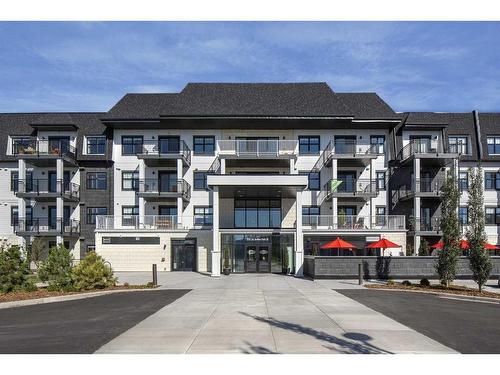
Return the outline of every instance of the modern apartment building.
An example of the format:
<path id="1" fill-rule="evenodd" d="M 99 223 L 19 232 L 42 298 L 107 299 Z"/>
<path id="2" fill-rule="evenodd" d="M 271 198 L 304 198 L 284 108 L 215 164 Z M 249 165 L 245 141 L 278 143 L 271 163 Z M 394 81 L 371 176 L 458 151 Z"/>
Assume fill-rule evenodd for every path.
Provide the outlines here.
<path id="1" fill-rule="evenodd" d="M 386 237 L 403 247 L 385 250 L 384 255 L 405 256 L 408 249 L 416 253 L 423 238 L 432 244 L 440 239 L 440 190 L 447 170 L 455 166 L 462 193 L 459 215 L 463 226 L 467 225 L 467 171 L 480 161 L 485 171 L 485 196 L 488 242 L 498 244 L 500 172 L 500 113 L 396 113 L 376 93 L 335 93 L 326 83 L 248 84 L 190 83 L 179 93 L 151 94 L 127 94 L 106 113 L 44 113 L 0 114 L 0 192 L 0 238 L 4 244 L 15 242 L 27 247 L 34 238 L 41 238 L 47 247 L 64 242 L 79 260 L 90 250 L 96 250 L 117 270 L 149 270 L 156 263 L 159 270 L 194 270 L 219 275 L 226 253 L 233 272 L 281 272 L 285 260 L 296 275 L 301 276 L 304 255 L 324 253 L 319 246 L 339 236 L 355 245 L 359 250 L 333 250 L 330 255 L 380 255 L 379 251 L 365 249 L 366 244 Z"/>

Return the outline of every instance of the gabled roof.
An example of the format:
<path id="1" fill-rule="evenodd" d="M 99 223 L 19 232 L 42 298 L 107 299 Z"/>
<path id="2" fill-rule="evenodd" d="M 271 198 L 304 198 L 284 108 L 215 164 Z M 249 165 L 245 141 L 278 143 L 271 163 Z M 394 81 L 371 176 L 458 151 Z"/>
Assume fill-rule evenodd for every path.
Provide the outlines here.
<path id="1" fill-rule="evenodd" d="M 401 115 L 394 112 L 394 111 L 377 93 L 336 93 L 336 95 L 349 109 L 356 119 L 394 119 L 398 120 L 403 119 Z"/>

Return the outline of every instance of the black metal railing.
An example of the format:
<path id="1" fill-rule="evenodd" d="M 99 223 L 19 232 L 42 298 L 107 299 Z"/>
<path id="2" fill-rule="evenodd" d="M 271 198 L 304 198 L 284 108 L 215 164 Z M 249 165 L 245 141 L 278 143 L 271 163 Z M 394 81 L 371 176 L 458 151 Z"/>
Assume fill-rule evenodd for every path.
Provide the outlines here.
<path id="1" fill-rule="evenodd" d="M 418 231 L 435 232 L 437 233 L 441 231 L 441 217 L 421 218 L 415 218 L 411 217 L 408 221 L 408 229 L 412 231 Z"/>
<path id="2" fill-rule="evenodd" d="M 159 155 L 181 155 L 187 162 L 189 165 L 191 162 L 191 151 L 187 145 L 184 140 L 170 139 L 161 139 L 156 140 L 147 140 L 142 143 L 137 145 L 136 150 L 136 154 Z"/>
<path id="3" fill-rule="evenodd" d="M 35 234 L 59 234 L 63 235 L 80 234 L 80 223 L 78 220 L 57 218 L 56 219 L 42 218 L 18 218 L 13 224 L 15 233 L 24 232 Z"/>
<path id="4" fill-rule="evenodd" d="M 46 194 L 51 194 L 55 193 L 61 195 L 66 195 L 70 197 L 79 198 L 80 194 L 80 186 L 72 182 L 63 180 L 57 180 L 57 181 L 46 179 L 30 179 L 24 180 L 18 179 L 14 185 L 16 187 L 15 191 L 23 193 L 33 193 L 39 196 Z"/>
<path id="5" fill-rule="evenodd" d="M 183 179 L 164 182 L 158 179 L 140 179 L 139 182 L 139 193 L 153 193 L 157 194 L 166 193 L 179 193 L 188 199 L 190 198 L 191 190 L 191 185 Z"/>
<path id="6" fill-rule="evenodd" d="M 339 179 L 335 180 L 331 179 L 324 185 L 323 189 L 332 194 L 339 193 L 352 193 L 353 195 L 358 194 L 362 194 L 377 193 L 376 181 L 368 179 L 359 179 L 345 180 Z M 340 181 L 340 185 L 335 187 L 335 182 Z"/>
<path id="7" fill-rule="evenodd" d="M 52 140 L 24 139 L 20 140 L 14 139 L 12 145 L 12 155 L 32 155 L 37 157 L 50 156 L 50 155 L 63 157 L 63 156 L 76 159 L 76 148 L 70 144 L 69 140 Z"/>
<path id="8" fill-rule="evenodd" d="M 419 178 L 415 180 L 414 186 L 412 186 L 412 190 L 417 193 L 434 193 L 438 196 L 440 193 L 445 181 L 444 178 L 436 177 L 438 178 L 432 178 Z"/>

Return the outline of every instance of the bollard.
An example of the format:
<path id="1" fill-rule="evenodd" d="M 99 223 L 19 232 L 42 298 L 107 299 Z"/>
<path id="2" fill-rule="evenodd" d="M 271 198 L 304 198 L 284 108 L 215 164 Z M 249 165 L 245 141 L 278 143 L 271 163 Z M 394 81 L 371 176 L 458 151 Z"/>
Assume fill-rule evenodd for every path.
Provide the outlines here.
<path id="1" fill-rule="evenodd" d="M 152 281 L 154 286 L 156 286 L 158 285 L 157 274 L 157 266 L 158 265 L 154 264 L 152 266 L 152 275 L 153 281 Z"/>
<path id="2" fill-rule="evenodd" d="M 363 272 L 362 265 L 360 262 L 358 265 L 358 284 L 361 285 L 363 284 Z"/>

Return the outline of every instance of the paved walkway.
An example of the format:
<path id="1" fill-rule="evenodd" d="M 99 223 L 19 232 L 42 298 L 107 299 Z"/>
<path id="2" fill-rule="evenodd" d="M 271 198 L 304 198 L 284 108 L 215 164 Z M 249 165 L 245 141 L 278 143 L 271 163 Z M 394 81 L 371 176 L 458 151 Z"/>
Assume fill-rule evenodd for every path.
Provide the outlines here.
<path id="1" fill-rule="evenodd" d="M 192 291 L 155 313 L 99 349 L 97 353 L 452 353 L 452 350 L 425 336 L 333 290 L 341 288 L 357 288 L 355 281 L 337 281 L 333 280 L 315 281 L 269 274 L 247 274 L 216 278 L 196 273 L 172 273 L 161 273 L 159 279 L 164 289 L 193 289 Z M 148 274 L 117 274 L 122 281 L 134 282 Z"/>

